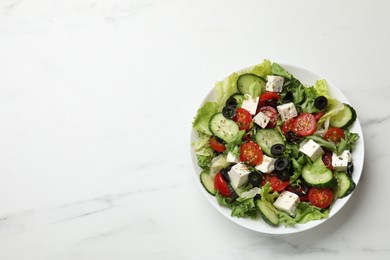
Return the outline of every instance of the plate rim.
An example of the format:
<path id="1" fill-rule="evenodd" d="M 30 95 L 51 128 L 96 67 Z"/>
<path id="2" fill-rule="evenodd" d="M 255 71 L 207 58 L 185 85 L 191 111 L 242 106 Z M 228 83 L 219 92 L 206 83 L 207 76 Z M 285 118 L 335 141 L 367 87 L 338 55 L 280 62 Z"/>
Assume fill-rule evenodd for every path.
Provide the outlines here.
<path id="1" fill-rule="evenodd" d="M 354 192 L 347 197 L 339 199 L 333 204 L 328 217 L 323 219 L 311 221 L 304 224 L 299 224 L 286 227 L 284 225 L 280 225 L 277 227 L 273 227 L 261 220 L 255 220 L 248 218 L 237 218 L 230 215 L 231 211 L 230 209 L 219 205 L 214 196 L 210 195 L 201 184 L 199 177 L 201 170 L 197 163 L 197 158 L 193 148 L 192 144 L 197 138 L 197 133 L 191 125 L 190 144 L 190 152 L 192 165 L 194 170 L 193 175 L 201 191 L 209 202 L 218 212 L 231 221 L 247 229 L 261 233 L 275 235 L 292 234 L 310 230 L 326 222 L 333 217 L 344 208 L 347 203 L 353 195 Z M 328 85 L 328 91 L 333 94 L 329 96 L 336 98 L 344 103 L 352 104 L 337 85 L 316 73 L 301 66 L 293 65 L 288 63 L 280 62 L 279 65 L 280 65 L 293 75 L 296 76 L 296 74 L 303 73 L 309 75 L 317 80 L 321 79 L 325 79 Z M 358 133 L 360 138 L 354 152 L 358 148 L 359 154 L 359 168 L 354 170 L 354 173 L 352 177 L 356 184 L 355 192 L 357 188 L 363 172 L 365 153 L 364 137 L 361 124 L 358 116 L 351 129 L 352 132 Z M 210 101 L 210 97 L 215 96 L 215 85 L 209 91 L 200 104 L 197 109 L 201 108 L 205 102 Z M 220 81 L 223 81 L 233 73 L 242 73 L 256 65 L 256 64 L 232 72 Z M 300 80 L 305 85 L 311 85 L 315 82 L 308 82 L 299 76 L 295 77 Z M 258 225 L 252 223 L 261 223 L 260 227 L 265 227 L 263 228 L 254 228 Z M 296 73 L 298 69 L 300 72 Z M 334 208 L 335 203 L 337 207 Z M 357 174 L 357 170 L 360 172 Z M 295 70 L 295 72 L 290 72 Z"/>

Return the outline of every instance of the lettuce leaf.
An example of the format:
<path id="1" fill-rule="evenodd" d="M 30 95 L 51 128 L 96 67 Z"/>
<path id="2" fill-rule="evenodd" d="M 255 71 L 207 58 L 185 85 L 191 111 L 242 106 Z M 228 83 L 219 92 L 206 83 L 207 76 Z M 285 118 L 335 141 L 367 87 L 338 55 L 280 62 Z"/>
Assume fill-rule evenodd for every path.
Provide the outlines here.
<path id="1" fill-rule="evenodd" d="M 302 202 L 297 205 L 295 216 L 296 217 L 292 217 L 286 213 L 281 211 L 278 212 L 278 215 L 282 223 L 283 223 L 287 226 L 297 224 L 303 224 L 313 220 L 317 220 L 325 218 L 327 218 L 329 214 L 329 209 L 325 210 L 322 210 L 309 204 L 305 202 Z"/>
<path id="2" fill-rule="evenodd" d="M 276 63 L 273 63 L 272 66 L 271 70 L 273 75 L 281 76 L 288 79 L 292 79 L 292 74 L 288 73 L 283 67 Z"/>
<path id="3" fill-rule="evenodd" d="M 198 164 L 202 169 L 208 171 L 210 168 L 212 159 L 215 157 L 215 153 L 213 149 L 210 147 L 209 142 L 210 136 L 199 131 L 198 135 L 199 135 L 197 140 L 196 141 L 192 143 L 196 156 L 197 156 Z"/>
<path id="4" fill-rule="evenodd" d="M 218 104 L 215 102 L 207 102 L 199 109 L 198 109 L 196 117 L 195 117 L 192 125 L 194 130 L 206 134 L 211 135 L 211 133 L 209 129 L 209 123 L 210 119 L 214 114 L 218 112 Z"/>
<path id="5" fill-rule="evenodd" d="M 317 80 L 314 86 L 314 88 L 319 96 L 325 96 L 323 97 L 329 98 L 328 92 L 328 88 L 326 80 L 322 79 L 323 80 Z"/>
<path id="6" fill-rule="evenodd" d="M 341 154 L 344 150 L 347 150 L 352 151 L 360 137 L 359 136 L 357 133 L 352 133 L 347 130 L 344 130 L 345 135 L 345 139 L 341 139 L 341 141 L 336 145 L 337 147 L 337 154 Z"/>

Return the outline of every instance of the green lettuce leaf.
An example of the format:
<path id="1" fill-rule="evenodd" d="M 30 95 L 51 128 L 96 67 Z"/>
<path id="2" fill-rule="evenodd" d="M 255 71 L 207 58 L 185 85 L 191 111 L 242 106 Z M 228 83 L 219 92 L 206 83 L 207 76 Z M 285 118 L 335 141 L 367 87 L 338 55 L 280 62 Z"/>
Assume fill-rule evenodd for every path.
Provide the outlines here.
<path id="1" fill-rule="evenodd" d="M 213 149 L 210 147 L 209 143 L 210 135 L 202 133 L 203 132 L 198 132 L 198 139 L 192 143 L 196 156 L 197 156 L 198 164 L 202 169 L 208 171 L 210 168 L 212 159 L 215 157 L 215 153 Z"/>
<path id="2" fill-rule="evenodd" d="M 246 131 L 245 130 L 241 130 L 234 138 L 232 141 L 226 144 L 226 151 L 228 152 L 230 151 L 233 155 L 238 156 L 239 156 L 240 146 L 242 143 L 242 139 L 246 133 Z"/>
<path id="3" fill-rule="evenodd" d="M 266 76 L 272 74 L 271 67 L 271 62 L 268 60 L 264 60 L 263 62 L 252 67 L 245 73 L 252 73 L 257 75 L 263 78 L 266 78 Z"/>
<path id="4" fill-rule="evenodd" d="M 352 151 L 356 145 L 356 144 L 359 139 L 359 135 L 356 133 L 352 133 L 347 130 L 344 130 L 345 135 L 345 139 L 341 139 L 341 141 L 336 145 L 337 149 L 337 153 L 338 155 L 342 153 L 345 149 L 346 150 Z"/>
<path id="5" fill-rule="evenodd" d="M 224 107 L 227 100 L 231 95 L 238 92 L 237 85 L 237 80 L 239 76 L 240 75 L 236 73 L 232 73 L 230 76 L 225 79 L 226 80 L 216 82 L 215 87 L 216 92 L 217 96 L 217 103 L 220 110 Z"/>
<path id="6" fill-rule="evenodd" d="M 317 80 L 314 86 L 314 88 L 319 96 L 325 96 L 323 97 L 329 98 L 328 92 L 328 88 L 326 80 L 322 79 L 323 80 Z"/>
<path id="7" fill-rule="evenodd" d="M 296 213 L 295 211 L 295 217 L 292 217 L 286 213 L 281 211 L 278 212 L 278 215 L 281 221 L 281 223 L 283 223 L 287 226 L 297 224 L 303 224 L 313 220 L 317 220 L 325 218 L 327 218 L 329 214 L 329 209 L 325 210 L 322 210 L 307 203 L 303 202 L 302 202 L 297 205 Z"/>
<path id="8" fill-rule="evenodd" d="M 293 77 L 292 74 L 288 73 L 283 67 L 276 63 L 273 63 L 272 66 L 271 70 L 273 75 L 281 76 L 285 78 L 290 79 Z"/>
<path id="9" fill-rule="evenodd" d="M 214 102 L 207 102 L 199 109 L 198 109 L 196 117 L 195 117 L 192 125 L 194 130 L 206 134 L 211 135 L 211 133 L 209 129 L 209 123 L 210 119 L 214 114 L 218 112 L 218 104 Z"/>

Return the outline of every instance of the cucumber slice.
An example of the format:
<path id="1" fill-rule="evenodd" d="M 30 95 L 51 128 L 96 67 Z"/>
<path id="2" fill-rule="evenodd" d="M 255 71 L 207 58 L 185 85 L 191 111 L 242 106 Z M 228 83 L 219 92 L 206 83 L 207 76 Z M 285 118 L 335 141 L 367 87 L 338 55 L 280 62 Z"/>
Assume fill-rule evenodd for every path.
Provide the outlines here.
<path id="1" fill-rule="evenodd" d="M 332 171 L 325 167 L 313 167 L 309 164 L 307 164 L 303 167 L 302 172 L 302 178 L 310 185 L 317 188 L 332 188 L 337 185 L 337 182 L 333 175 Z M 318 160 L 322 160 L 320 157 Z M 313 165 L 317 163 L 315 161 Z"/>
<path id="2" fill-rule="evenodd" d="M 283 138 L 279 132 L 273 129 L 262 129 L 258 130 L 255 136 L 256 141 L 262 149 L 265 154 L 269 156 L 273 157 L 272 153 L 271 152 L 271 147 L 276 144 L 282 144 L 284 145 L 285 143 Z"/>
<path id="3" fill-rule="evenodd" d="M 336 197 L 341 198 L 345 197 L 352 193 L 353 190 L 355 189 L 356 185 L 352 179 L 347 173 L 343 172 L 336 172 L 335 175 L 337 180 Z"/>
<path id="4" fill-rule="evenodd" d="M 262 78 L 254 74 L 248 73 L 249 74 L 244 74 L 240 75 L 237 81 L 237 87 L 240 93 L 244 95 L 246 94 L 250 94 L 250 91 L 249 91 L 251 84 L 256 83 L 258 83 L 261 87 L 261 89 L 264 89 L 266 84 L 266 81 Z"/>
<path id="5" fill-rule="evenodd" d="M 256 201 L 260 214 L 265 221 L 267 223 L 273 226 L 278 226 L 279 224 L 279 220 L 278 216 L 271 207 L 273 206 L 267 205 L 269 204 L 265 202 L 260 199 Z"/>
<path id="6" fill-rule="evenodd" d="M 347 128 L 353 124 L 357 117 L 356 111 L 349 105 L 348 104 L 344 104 L 344 108 L 336 114 L 330 118 L 330 125 L 334 127 L 345 128 Z"/>
<path id="7" fill-rule="evenodd" d="M 228 143 L 234 139 L 239 132 L 239 128 L 238 126 L 233 120 L 225 118 L 222 113 L 215 113 L 211 118 L 209 122 L 209 128 L 212 134 L 218 137 L 224 141 Z"/>
<path id="8" fill-rule="evenodd" d="M 216 192 L 216 190 L 214 186 L 214 176 L 216 175 L 212 175 L 204 171 L 202 171 L 200 175 L 200 179 L 201 183 L 208 193 L 214 196 L 215 196 Z"/>

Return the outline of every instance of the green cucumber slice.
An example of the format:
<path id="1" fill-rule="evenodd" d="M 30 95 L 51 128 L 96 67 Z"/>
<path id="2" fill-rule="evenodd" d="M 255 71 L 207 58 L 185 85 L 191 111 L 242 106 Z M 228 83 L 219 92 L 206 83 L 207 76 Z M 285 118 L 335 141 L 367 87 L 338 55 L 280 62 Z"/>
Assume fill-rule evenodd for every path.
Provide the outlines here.
<path id="1" fill-rule="evenodd" d="M 343 172 L 336 172 L 335 175 L 337 180 L 336 197 L 341 198 L 345 197 L 352 193 L 353 190 L 355 189 L 356 185 L 352 179 L 347 173 Z"/>
<path id="2" fill-rule="evenodd" d="M 330 118 L 330 125 L 334 127 L 345 128 L 347 128 L 352 125 L 355 121 L 357 117 L 356 111 L 349 105 L 348 104 L 344 104 L 344 108 L 336 114 Z"/>
<path id="3" fill-rule="evenodd" d="M 216 195 L 216 190 L 214 186 L 214 179 L 215 175 L 212 175 L 204 171 L 202 171 L 200 175 L 200 179 L 201 183 L 208 193 L 214 196 Z"/>
<path id="4" fill-rule="evenodd" d="M 271 207 L 268 203 L 265 202 L 260 199 L 256 201 L 261 217 L 265 220 L 265 222 L 273 226 L 278 226 L 279 224 L 279 220 L 278 216 Z"/>
<path id="5" fill-rule="evenodd" d="M 211 118 L 209 122 L 209 128 L 212 134 L 218 137 L 224 141 L 228 143 L 234 139 L 239 132 L 239 128 L 238 126 L 233 120 L 225 118 L 221 112 L 214 114 Z"/>
<path id="6" fill-rule="evenodd" d="M 258 83 L 261 87 L 263 89 L 265 88 L 266 82 L 264 79 L 254 74 L 248 73 L 249 74 L 244 74 L 240 75 L 237 81 L 237 87 L 240 93 L 244 95 L 246 94 L 250 94 L 250 88 L 251 84 L 256 83 Z"/>
<path id="7" fill-rule="evenodd" d="M 273 129 L 261 129 L 256 132 L 255 139 L 256 141 L 262 149 L 265 154 L 269 156 L 273 156 L 271 152 L 271 147 L 276 144 L 282 144 L 284 145 L 285 143 L 283 138 L 279 132 Z"/>

